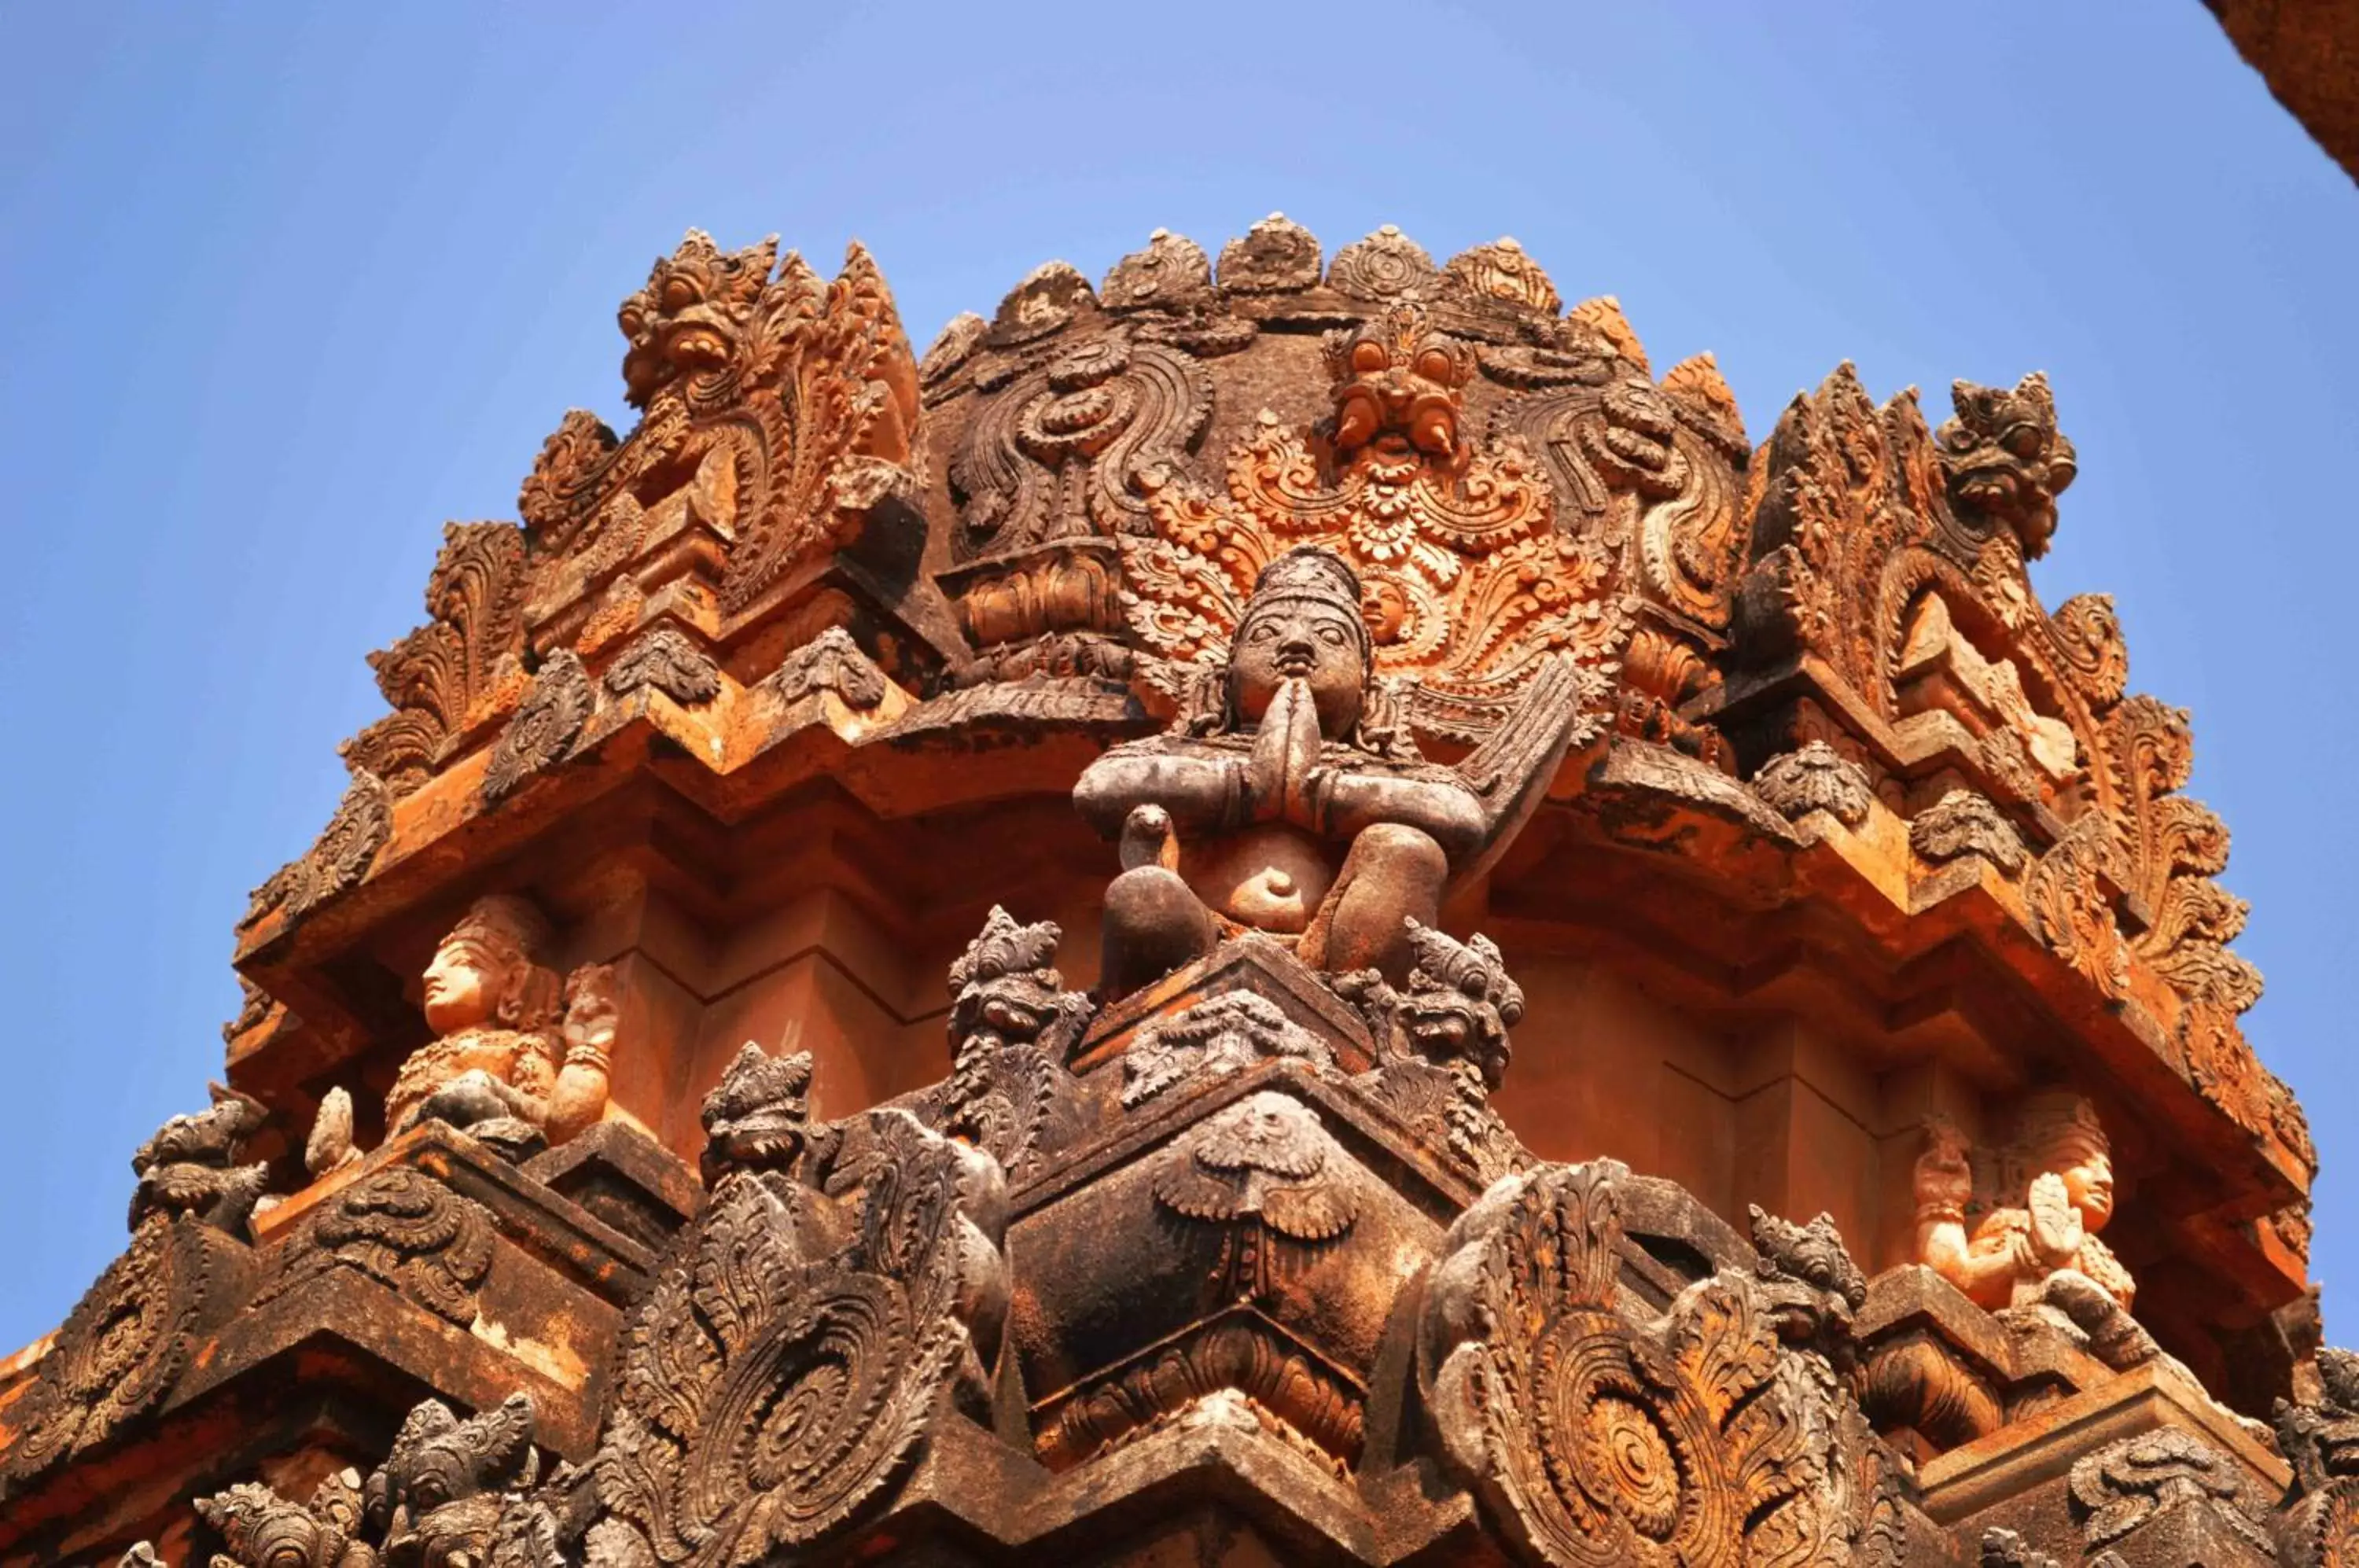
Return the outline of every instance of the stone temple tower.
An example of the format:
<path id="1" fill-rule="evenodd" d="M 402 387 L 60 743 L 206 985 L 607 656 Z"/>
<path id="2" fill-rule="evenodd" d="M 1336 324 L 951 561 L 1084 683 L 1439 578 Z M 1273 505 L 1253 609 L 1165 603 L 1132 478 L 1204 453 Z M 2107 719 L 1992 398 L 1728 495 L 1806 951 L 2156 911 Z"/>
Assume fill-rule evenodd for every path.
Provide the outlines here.
<path id="1" fill-rule="evenodd" d="M 917 355 L 864 250 L 830 281 L 771 241 L 734 252 L 693 233 L 620 308 L 631 431 L 570 412 L 529 467 L 512 521 L 450 525 L 416 630 L 370 659 L 390 711 L 343 745 L 351 789 L 310 846 L 257 889 L 235 936 L 245 997 L 212 1101 L 141 1148 L 128 1245 L 56 1333 L 0 1364 L 0 1564 L 122 1562 L 314 1568 L 701 1564 L 2237 1564 L 2359 1561 L 2359 1363 L 2321 1347 L 2306 1267 L 2313 1151 L 2300 1110 L 2239 1032 L 2260 977 L 2236 954 L 2223 824 L 2188 797 L 2189 716 L 2136 693 L 2111 602 L 2032 591 L 2076 464 L 2047 381 L 1957 388 L 1939 419 L 1838 368 L 1754 439 L 1708 355 L 1657 370 L 1613 299 L 1565 306 L 1536 261 L 1505 239 L 1440 264 L 1391 227 L 1334 251 L 1276 215 L 1218 252 L 1161 232 L 1097 284 L 1051 263 Z"/>

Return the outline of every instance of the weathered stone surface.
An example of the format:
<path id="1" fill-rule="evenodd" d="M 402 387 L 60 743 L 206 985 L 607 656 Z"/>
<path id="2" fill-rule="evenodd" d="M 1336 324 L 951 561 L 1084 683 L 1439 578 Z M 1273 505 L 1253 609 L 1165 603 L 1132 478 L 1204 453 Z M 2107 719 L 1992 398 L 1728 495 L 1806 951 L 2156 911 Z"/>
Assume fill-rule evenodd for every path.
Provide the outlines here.
<path id="1" fill-rule="evenodd" d="M 330 824 L 242 920 L 225 1087 L 137 1151 L 132 1243 L 56 1335 L 0 1365 L 0 1563 L 635 1564 L 791 1562 L 1886 1563 L 2333 1561 L 2354 1553 L 2359 1374 L 2318 1342 L 2307 1271 L 2310 1129 L 2240 1032 L 2261 980 L 2236 954 L 2224 825 L 2190 800 L 2188 715 L 2132 691 L 2119 616 L 2101 594 L 2043 606 L 2025 569 L 2050 542 L 2077 461 L 2045 379 L 1959 387 L 1938 432 L 1907 396 L 1877 407 L 1847 366 L 1789 406 L 1758 450 L 1709 354 L 1657 373 L 1615 300 L 1572 305 L 1512 240 L 1434 257 L 1394 228 L 1335 251 L 1277 216 L 1217 251 L 1160 231 L 1103 281 L 1051 262 L 916 358 L 864 251 L 828 283 L 772 240 L 734 251 L 692 233 L 620 310 L 629 431 L 566 415 L 504 522 L 448 528 L 419 629 L 372 660 L 392 712 L 346 745 L 354 781 Z"/>

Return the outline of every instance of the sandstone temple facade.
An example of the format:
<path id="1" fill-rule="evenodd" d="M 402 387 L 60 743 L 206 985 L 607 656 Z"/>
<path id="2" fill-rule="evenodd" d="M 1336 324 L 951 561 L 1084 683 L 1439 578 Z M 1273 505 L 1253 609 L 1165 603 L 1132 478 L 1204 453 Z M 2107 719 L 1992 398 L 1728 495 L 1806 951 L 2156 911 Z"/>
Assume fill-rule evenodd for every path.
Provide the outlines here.
<path id="1" fill-rule="evenodd" d="M 2321 1346 L 2306 1261 L 2315 1153 L 2299 1108 L 2239 1032 L 2261 980 L 2236 953 L 2224 825 L 2189 797 L 2189 715 L 2136 691 L 2112 604 L 2033 592 L 2077 460 L 2045 379 L 1876 402 L 1847 365 L 1753 431 L 1708 355 L 1658 369 L 1611 299 L 1571 306 L 1512 241 L 1437 262 L 1393 228 L 1332 250 L 1276 215 L 1217 252 L 1162 233 L 1097 283 L 1051 263 L 915 354 L 880 273 L 856 246 L 838 275 L 692 234 L 621 307 L 631 431 L 567 413 L 524 478 L 516 520 L 450 525 L 416 630 L 371 659 L 388 712 L 342 746 L 351 789 L 311 845 L 258 888 L 235 933 L 245 997 L 211 1101 L 140 1148 L 126 1247 L 56 1332 L 0 1364 L 0 1563 L 549 1568 L 556 1564 L 2253 1564 L 2359 1562 L 2359 1361 Z"/>

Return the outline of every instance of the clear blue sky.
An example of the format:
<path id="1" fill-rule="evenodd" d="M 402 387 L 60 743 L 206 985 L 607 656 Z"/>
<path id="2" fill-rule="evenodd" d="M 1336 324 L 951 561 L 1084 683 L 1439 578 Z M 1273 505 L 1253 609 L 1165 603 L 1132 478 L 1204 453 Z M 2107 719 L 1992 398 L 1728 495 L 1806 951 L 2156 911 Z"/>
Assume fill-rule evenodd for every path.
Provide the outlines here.
<path id="1" fill-rule="evenodd" d="M 2082 466 L 2038 583 L 2049 604 L 2090 588 L 2116 594 L 2138 686 L 2196 712 L 2196 787 L 2236 833 L 2229 885 L 2256 907 L 2243 949 L 2269 977 L 2250 1033 L 2308 1102 L 2325 1157 L 2318 1260 L 2332 1312 L 2359 1279 L 2359 1079 L 2345 1060 L 2354 922 L 2352 589 L 2359 569 L 2347 466 L 2359 410 L 2359 194 L 2267 95 L 2196 0 L 2109 5 L 1364 5 L 641 6 L 38 5 L 0 3 L 0 425 L 11 611 L 0 623 L 6 1089 L 0 1091 L 0 1353 L 49 1328 L 122 1242 L 129 1151 L 166 1114 L 200 1105 L 237 991 L 225 960 L 247 888 L 307 844 L 342 788 L 334 745 L 383 710 L 361 656 L 412 626 L 443 519 L 511 516 L 518 480 L 568 405 L 624 419 L 614 308 L 691 223 L 734 246 L 776 231 L 830 271 L 852 235 L 874 247 L 918 343 L 1054 256 L 1095 275 L 1161 225 L 1216 246 L 1276 208 L 1336 245 L 1393 221 L 1440 256 L 1512 234 L 1571 298 L 1617 293 L 1658 365 L 1714 349 L 1757 440 L 1790 395 L 1850 357 L 1876 395 L 2048 369 Z"/>

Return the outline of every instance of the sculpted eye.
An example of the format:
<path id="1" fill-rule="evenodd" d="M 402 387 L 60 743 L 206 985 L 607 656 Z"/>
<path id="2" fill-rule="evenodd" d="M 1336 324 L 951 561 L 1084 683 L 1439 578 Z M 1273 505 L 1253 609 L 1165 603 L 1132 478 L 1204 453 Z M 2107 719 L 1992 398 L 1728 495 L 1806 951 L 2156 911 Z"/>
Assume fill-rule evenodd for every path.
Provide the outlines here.
<path id="1" fill-rule="evenodd" d="M 1371 374 L 1384 371 L 1387 366 L 1389 355 L 1381 344 L 1371 341 L 1359 343 L 1353 351 L 1352 365 L 1354 371 L 1364 374 Z"/>
<path id="2" fill-rule="evenodd" d="M 1322 626 L 1319 629 L 1319 634 L 1322 640 L 1332 647 L 1341 647 L 1345 639 L 1344 629 L 1331 624 Z"/>
<path id="3" fill-rule="evenodd" d="M 1438 382 L 1448 382 L 1451 377 L 1454 366 L 1449 356 L 1438 349 L 1430 349 L 1421 355 L 1418 363 L 1418 372 L 1422 377 Z"/>
<path id="4" fill-rule="evenodd" d="M 677 311 L 700 302 L 700 292 L 688 278 L 676 277 L 667 281 L 662 290 L 662 303 L 668 310 Z"/>
<path id="5" fill-rule="evenodd" d="M 1265 620 L 1256 624 L 1250 634 L 1253 641 L 1266 642 L 1273 639 L 1277 634 L 1277 627 L 1276 622 Z"/>

